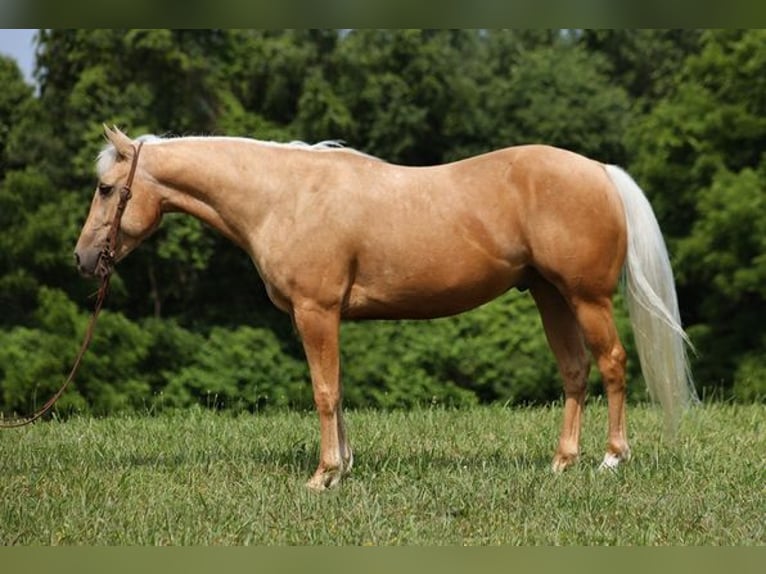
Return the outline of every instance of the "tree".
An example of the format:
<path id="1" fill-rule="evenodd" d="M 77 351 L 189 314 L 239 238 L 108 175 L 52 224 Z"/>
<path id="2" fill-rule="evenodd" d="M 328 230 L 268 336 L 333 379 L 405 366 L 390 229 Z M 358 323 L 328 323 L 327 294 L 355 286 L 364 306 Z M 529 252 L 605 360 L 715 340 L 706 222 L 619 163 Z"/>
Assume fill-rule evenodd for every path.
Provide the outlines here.
<path id="1" fill-rule="evenodd" d="M 0 93 L 0 181 L 9 168 L 9 164 L 6 151 L 12 126 L 20 120 L 25 108 L 32 100 L 32 87 L 25 83 L 21 72 L 17 64 L 11 59 L 0 55 L 0 79 L 3 89 Z"/>
<path id="2" fill-rule="evenodd" d="M 630 96 L 633 103 L 643 111 L 649 110 L 658 100 L 674 91 L 674 80 L 678 72 L 683 66 L 687 57 L 699 51 L 701 31 L 693 29 L 601 29 L 579 31 L 580 41 L 589 53 L 598 53 L 605 57 L 609 64 L 609 75 L 612 80 L 622 86 Z"/>
<path id="3" fill-rule="evenodd" d="M 606 60 L 597 54 L 589 53 L 565 36 L 553 44 L 525 51 L 518 55 L 509 69 L 499 71 L 489 88 L 486 103 L 496 120 L 494 132 L 490 136 L 490 141 L 497 147 L 527 143 L 544 143 L 566 148 L 608 163 L 621 163 L 625 156 L 623 145 L 624 132 L 629 116 L 628 98 L 624 90 L 610 83 Z"/>
<path id="4" fill-rule="evenodd" d="M 325 105 L 318 117 L 304 107 L 313 100 L 305 98 L 299 126 L 310 134 L 326 138 L 339 137 L 350 142 L 356 147 L 390 161 L 414 165 L 436 164 L 451 155 L 451 148 L 463 146 L 467 133 L 475 121 L 473 117 L 462 127 L 453 117 L 461 112 L 466 119 L 476 110 L 474 96 L 478 69 L 482 62 L 476 59 L 480 49 L 476 33 L 471 31 L 377 30 L 354 30 L 344 36 L 329 64 L 320 70 L 325 102 L 336 102 L 331 106 Z M 317 119 L 340 131 L 337 135 L 322 132 Z"/>

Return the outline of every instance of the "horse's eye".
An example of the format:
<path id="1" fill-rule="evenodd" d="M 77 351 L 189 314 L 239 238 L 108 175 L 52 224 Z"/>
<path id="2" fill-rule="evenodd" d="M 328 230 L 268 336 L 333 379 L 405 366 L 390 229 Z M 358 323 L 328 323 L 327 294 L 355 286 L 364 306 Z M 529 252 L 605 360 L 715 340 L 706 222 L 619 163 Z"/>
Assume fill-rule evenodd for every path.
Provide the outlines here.
<path id="1" fill-rule="evenodd" d="M 99 183 L 98 188 L 100 195 L 104 196 L 108 196 L 112 191 L 114 186 L 105 184 L 103 183 Z"/>

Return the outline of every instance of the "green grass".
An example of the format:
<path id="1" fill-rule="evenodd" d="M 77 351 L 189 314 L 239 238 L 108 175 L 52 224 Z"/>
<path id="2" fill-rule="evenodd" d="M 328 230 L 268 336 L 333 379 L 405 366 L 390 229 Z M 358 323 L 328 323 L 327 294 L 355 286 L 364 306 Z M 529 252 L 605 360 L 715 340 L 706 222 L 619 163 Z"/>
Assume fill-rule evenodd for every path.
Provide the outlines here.
<path id="1" fill-rule="evenodd" d="M 356 461 L 352 474 L 335 490 L 319 495 L 303 487 L 316 465 L 318 430 L 315 414 L 290 412 L 234 416 L 199 410 L 154 416 L 117 416 L 104 419 L 73 418 L 0 433 L 0 545 L 55 544 L 343 544 L 366 545 L 421 544 L 510 544 L 753 545 L 766 543 L 765 441 L 766 406 L 707 405 L 688 414 L 675 444 L 667 444 L 661 436 L 661 414 L 656 407 L 635 406 L 627 411 L 634 458 L 616 472 L 596 472 L 604 450 L 606 412 L 602 403 L 587 406 L 581 464 L 558 476 L 548 470 L 561 416 L 559 407 L 512 409 L 491 406 L 466 410 L 426 409 L 409 412 L 351 412 L 347 414 Z"/>

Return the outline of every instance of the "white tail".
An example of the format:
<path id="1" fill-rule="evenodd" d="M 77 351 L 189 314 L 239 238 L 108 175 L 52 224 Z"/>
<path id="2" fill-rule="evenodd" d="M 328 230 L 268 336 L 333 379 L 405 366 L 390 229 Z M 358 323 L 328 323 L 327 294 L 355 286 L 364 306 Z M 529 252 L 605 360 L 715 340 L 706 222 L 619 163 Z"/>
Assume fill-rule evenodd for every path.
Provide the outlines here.
<path id="1" fill-rule="evenodd" d="M 665 414 L 666 428 L 671 432 L 675 429 L 684 410 L 698 401 L 686 354 L 686 346 L 693 348 L 681 325 L 673 275 L 667 250 L 657 221 L 650 204 L 640 188 L 630 175 L 617 166 L 607 165 L 606 170 L 622 199 L 627 222 L 628 246 L 625 268 L 626 297 L 642 371 L 651 396 L 660 402 Z"/>

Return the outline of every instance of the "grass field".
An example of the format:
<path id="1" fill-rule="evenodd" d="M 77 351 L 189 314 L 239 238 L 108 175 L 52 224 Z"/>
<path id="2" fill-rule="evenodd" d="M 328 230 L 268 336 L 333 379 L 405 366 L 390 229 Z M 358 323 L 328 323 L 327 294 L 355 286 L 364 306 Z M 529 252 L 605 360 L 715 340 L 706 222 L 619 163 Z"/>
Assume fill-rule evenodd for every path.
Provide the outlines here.
<path id="1" fill-rule="evenodd" d="M 199 410 L 154 416 L 117 416 L 104 419 L 76 418 L 63 422 L 54 421 L 0 434 L 0 545 L 132 544 L 137 545 L 236 544 L 342 544 L 365 545 L 438 544 L 472 545 L 495 544 L 763 545 L 766 541 L 766 406 L 708 405 L 689 413 L 674 444 L 664 442 L 660 412 L 656 407 L 636 406 L 628 411 L 633 460 L 614 472 L 597 472 L 605 436 L 605 407 L 598 403 L 587 406 L 581 464 L 558 476 L 548 470 L 560 419 L 559 407 L 514 409 L 489 406 L 467 410 L 427 409 L 409 412 L 351 412 L 347 414 L 356 461 L 352 474 L 334 491 L 317 495 L 303 486 L 316 464 L 318 432 L 315 414 L 290 412 L 234 416 Z"/>

